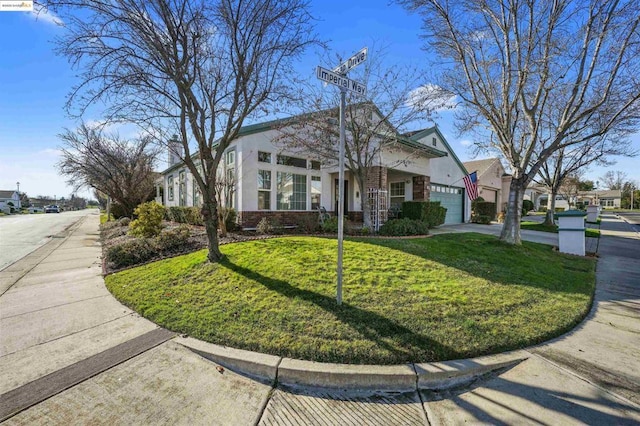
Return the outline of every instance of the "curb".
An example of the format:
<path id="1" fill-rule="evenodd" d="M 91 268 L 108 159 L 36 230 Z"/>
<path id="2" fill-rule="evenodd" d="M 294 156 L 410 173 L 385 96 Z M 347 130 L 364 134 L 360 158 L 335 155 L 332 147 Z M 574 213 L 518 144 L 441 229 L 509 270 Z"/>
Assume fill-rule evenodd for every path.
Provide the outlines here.
<path id="1" fill-rule="evenodd" d="M 295 387 L 308 387 L 353 390 L 368 390 L 402 392 L 426 390 L 436 391 L 460 387 L 471 383 L 483 376 L 501 370 L 511 368 L 529 358 L 530 354 L 521 350 L 469 359 L 439 362 L 383 366 L 322 363 L 286 358 L 216 345 L 188 337 L 176 337 L 175 341 L 193 352 L 234 372 L 266 382 Z"/>

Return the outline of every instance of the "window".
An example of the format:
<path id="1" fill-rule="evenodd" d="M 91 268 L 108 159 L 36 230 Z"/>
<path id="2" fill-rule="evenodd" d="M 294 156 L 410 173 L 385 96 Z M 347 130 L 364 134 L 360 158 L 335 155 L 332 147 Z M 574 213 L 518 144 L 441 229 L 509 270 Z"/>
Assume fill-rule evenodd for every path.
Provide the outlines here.
<path id="1" fill-rule="evenodd" d="M 271 171 L 262 170 L 258 170 L 258 210 L 270 210 L 271 208 L 270 196 L 271 192 Z"/>
<path id="2" fill-rule="evenodd" d="M 289 166 L 302 168 L 306 168 L 307 166 L 307 160 L 302 158 L 294 157 L 283 155 L 277 155 L 277 164 Z"/>
<path id="3" fill-rule="evenodd" d="M 269 163 L 271 163 L 271 153 L 266 152 L 258 151 L 258 162 Z"/>
<path id="4" fill-rule="evenodd" d="M 318 176 L 311 176 L 311 209 L 314 210 L 318 209 L 320 207 L 321 199 L 321 178 Z"/>
<path id="5" fill-rule="evenodd" d="M 182 206 L 186 206 L 186 175 L 185 171 L 181 171 L 179 174 L 179 205 Z"/>
<path id="6" fill-rule="evenodd" d="M 434 146 L 434 148 L 437 144 L 437 140 L 434 136 L 434 138 L 432 138 L 432 146 Z"/>
<path id="7" fill-rule="evenodd" d="M 198 207 L 202 206 L 201 193 L 201 192 L 196 182 L 194 180 L 193 185 L 193 197 L 192 195 L 193 201 L 193 206 Z"/>
<path id="8" fill-rule="evenodd" d="M 228 151 L 226 154 L 226 163 L 227 165 L 231 165 L 235 163 L 235 151 Z"/>
<path id="9" fill-rule="evenodd" d="M 167 183 L 168 189 L 168 199 L 169 201 L 173 201 L 174 199 L 174 180 L 173 176 L 169 176 L 168 179 L 168 185 Z"/>
<path id="10" fill-rule="evenodd" d="M 390 205 L 393 207 L 401 208 L 402 204 L 405 200 L 405 182 L 394 182 L 390 184 Z"/>
<path id="11" fill-rule="evenodd" d="M 306 175 L 301 175 L 284 172 L 277 172 L 277 210 L 306 210 Z"/>
<path id="12" fill-rule="evenodd" d="M 320 170 L 321 166 L 321 165 L 320 161 L 316 161 L 312 160 L 310 161 L 311 165 L 311 169 L 314 170 Z"/>

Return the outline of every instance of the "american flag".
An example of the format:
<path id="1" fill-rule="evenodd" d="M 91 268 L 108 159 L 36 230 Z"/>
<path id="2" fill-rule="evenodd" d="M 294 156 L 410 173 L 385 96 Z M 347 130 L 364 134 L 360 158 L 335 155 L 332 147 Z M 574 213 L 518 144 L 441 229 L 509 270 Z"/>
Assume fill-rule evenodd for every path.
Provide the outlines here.
<path id="1" fill-rule="evenodd" d="M 478 198 L 477 176 L 477 172 L 473 172 L 463 178 L 464 183 L 468 197 L 472 201 Z"/>

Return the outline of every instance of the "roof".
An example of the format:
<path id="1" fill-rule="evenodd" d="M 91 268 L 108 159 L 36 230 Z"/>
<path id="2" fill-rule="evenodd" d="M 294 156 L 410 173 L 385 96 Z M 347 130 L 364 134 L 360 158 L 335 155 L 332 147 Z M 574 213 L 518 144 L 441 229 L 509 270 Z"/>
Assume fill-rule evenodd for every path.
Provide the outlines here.
<path id="1" fill-rule="evenodd" d="M 424 146 L 428 146 L 423 144 L 419 140 L 434 134 L 438 136 L 445 146 L 448 152 L 464 173 L 468 175 L 468 172 L 464 165 L 459 159 L 455 153 L 451 148 L 446 139 L 442 134 L 439 129 L 437 125 L 433 126 L 433 127 L 417 131 L 408 132 L 404 134 L 404 136 Z"/>
<path id="2" fill-rule="evenodd" d="M 0 190 L 0 198 L 12 198 L 13 196 L 17 191 L 15 190 Z"/>
<path id="3" fill-rule="evenodd" d="M 338 110 L 338 108 L 332 108 L 311 113 L 306 113 L 286 118 L 272 120 L 241 127 L 238 133 L 238 137 L 246 136 L 264 132 L 278 128 L 289 123 L 294 123 L 304 117 L 322 113 L 329 111 Z M 420 142 L 415 138 L 404 135 L 396 134 L 396 141 L 405 146 L 422 151 L 432 157 L 443 157 L 448 155 L 448 153 L 431 147 Z M 426 129 L 431 133 L 437 131 L 445 145 L 452 154 L 456 161 L 464 168 L 436 127 Z M 170 166 L 159 174 L 163 175 L 170 171 L 183 167 L 185 162 L 180 162 Z M 191 157 L 195 159 L 200 155 L 196 151 Z M 377 107 L 373 105 L 380 116 L 383 117 L 383 115 Z M 388 122 L 389 127 L 393 128 L 385 118 L 384 120 Z M 362 104 L 367 103 L 371 102 L 363 102 Z M 214 144 L 214 148 L 218 144 Z M 412 134 L 417 132 L 411 132 Z"/>
<path id="4" fill-rule="evenodd" d="M 476 170 L 479 178 L 482 175 L 497 161 L 502 166 L 500 162 L 499 158 L 495 157 L 491 158 L 469 161 L 464 163 L 466 169 L 472 172 Z"/>
<path id="5" fill-rule="evenodd" d="M 583 196 L 594 196 L 596 195 L 601 198 L 603 197 L 608 198 L 621 198 L 622 196 L 622 191 L 620 190 L 595 190 L 593 191 L 579 191 L 578 195 Z"/>

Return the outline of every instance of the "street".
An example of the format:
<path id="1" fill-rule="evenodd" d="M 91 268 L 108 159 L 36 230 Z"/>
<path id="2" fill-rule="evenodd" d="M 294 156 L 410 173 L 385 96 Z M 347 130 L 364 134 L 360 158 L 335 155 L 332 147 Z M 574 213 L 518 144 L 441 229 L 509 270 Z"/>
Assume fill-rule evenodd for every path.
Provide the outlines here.
<path id="1" fill-rule="evenodd" d="M 85 209 L 87 210 L 64 212 L 59 214 L 36 214 L 4 216 L 0 217 L 0 271 L 14 262 L 28 254 L 44 244 L 57 234 L 76 221 L 81 217 L 92 213 L 96 214 L 98 210 L 92 209 Z"/>

